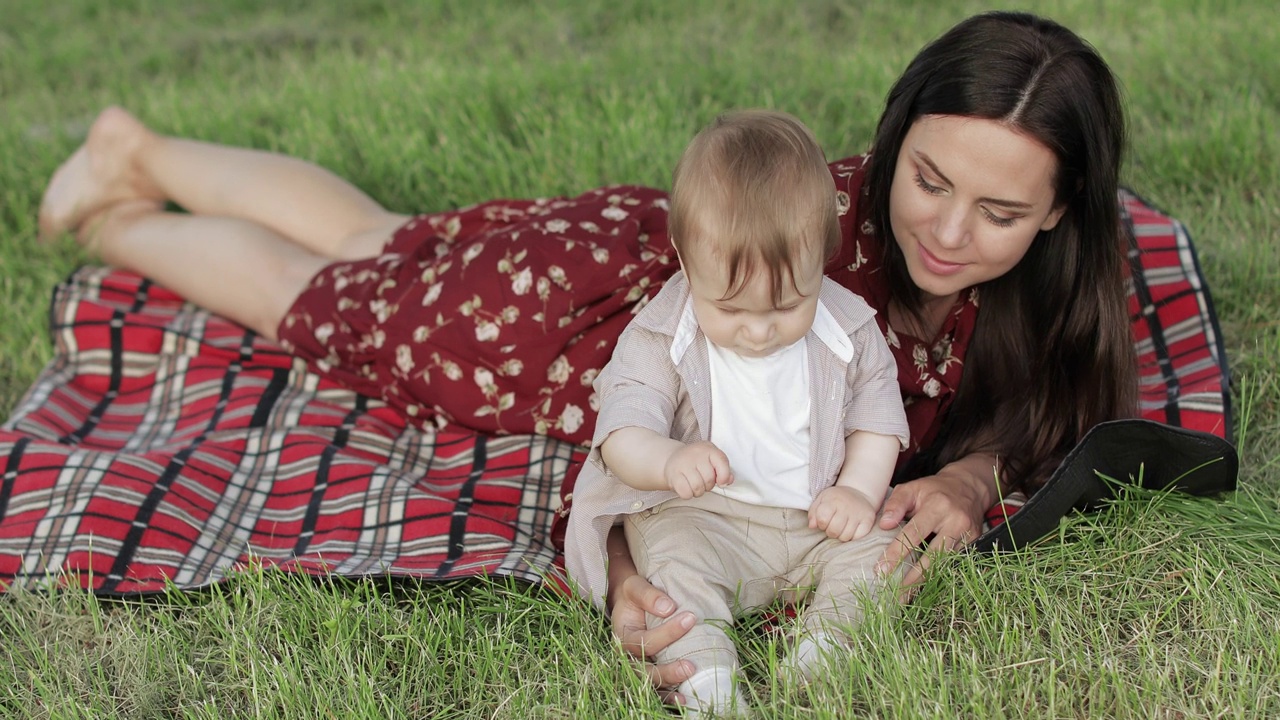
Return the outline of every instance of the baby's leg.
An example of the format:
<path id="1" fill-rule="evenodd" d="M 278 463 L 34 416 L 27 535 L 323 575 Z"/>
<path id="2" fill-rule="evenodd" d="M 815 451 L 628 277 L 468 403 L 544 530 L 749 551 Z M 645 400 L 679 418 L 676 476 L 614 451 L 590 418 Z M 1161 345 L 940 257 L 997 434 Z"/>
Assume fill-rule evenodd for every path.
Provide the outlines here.
<path id="1" fill-rule="evenodd" d="M 822 537 L 797 568 L 809 578 L 798 577 L 799 584 L 817 584 L 800 620 L 801 629 L 782 666 L 783 674 L 790 674 L 800 681 L 810 681 L 829 661 L 838 660 L 848 643 L 848 632 L 860 624 L 870 603 L 896 598 L 896 584 L 901 578 L 901 570 L 891 577 L 878 577 L 875 572 L 875 565 L 889 544 L 895 541 L 897 530 L 882 530 L 876 527 L 867 536 L 848 542 Z"/>
<path id="2" fill-rule="evenodd" d="M 225 146 L 158 135 L 120 108 L 107 108 L 95 119 L 85 143 L 56 171 L 45 193 L 40 212 L 41 237 L 84 229 L 85 222 L 117 203 L 139 200 L 175 203 L 195 215 L 217 216 L 250 221 L 321 256 L 336 259 L 355 259 L 376 255 L 392 232 L 407 220 L 407 216 L 391 213 L 352 185 L 319 166 L 280 154 Z M 222 241 L 215 233 L 205 241 Z"/>
<path id="3" fill-rule="evenodd" d="M 138 200 L 116 203 L 94 217 L 95 244 L 106 262 L 145 275 L 195 303 L 238 322 L 274 341 L 281 319 L 313 276 L 332 260 L 313 253 L 258 224 L 243 220 L 163 212 L 155 201 Z"/>
<path id="4" fill-rule="evenodd" d="M 736 650 L 725 630 L 740 610 L 765 604 L 773 598 L 773 582 L 752 580 L 763 574 L 758 561 L 742 541 L 739 518 L 729 518 L 675 502 L 673 507 L 664 506 L 625 518 L 624 529 L 639 572 L 671 597 L 680 609 L 692 611 L 700 620 L 686 635 L 655 656 L 660 664 L 688 658 L 696 668 L 695 674 L 677 689 L 693 707 L 702 712 L 744 713 L 747 709 L 744 689 L 735 679 L 739 668 Z M 650 617 L 651 626 L 660 619 Z"/>

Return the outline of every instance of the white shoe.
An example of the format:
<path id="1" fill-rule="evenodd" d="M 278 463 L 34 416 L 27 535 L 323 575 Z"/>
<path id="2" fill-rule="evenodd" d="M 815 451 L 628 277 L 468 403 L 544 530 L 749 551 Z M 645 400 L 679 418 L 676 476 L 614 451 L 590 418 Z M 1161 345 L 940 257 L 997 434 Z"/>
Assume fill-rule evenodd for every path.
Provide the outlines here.
<path id="1" fill-rule="evenodd" d="M 779 674 L 783 680 L 802 685 L 807 684 L 819 675 L 825 673 L 831 664 L 839 661 L 846 647 L 837 634 L 818 632 L 803 636 L 790 650 L 779 666 Z"/>
<path id="2" fill-rule="evenodd" d="M 696 673 L 677 688 L 686 700 L 684 710 L 687 717 L 721 716 L 726 717 L 746 717 L 750 710 L 745 698 L 745 694 L 736 682 L 732 668 L 709 668 Z"/>

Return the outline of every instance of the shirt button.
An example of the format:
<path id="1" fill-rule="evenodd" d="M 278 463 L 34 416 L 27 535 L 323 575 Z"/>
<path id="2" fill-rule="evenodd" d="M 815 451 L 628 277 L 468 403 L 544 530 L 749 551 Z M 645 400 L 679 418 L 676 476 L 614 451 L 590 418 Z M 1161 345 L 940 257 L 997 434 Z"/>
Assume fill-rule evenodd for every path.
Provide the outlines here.
<path id="1" fill-rule="evenodd" d="M 640 511 L 643 507 L 643 502 L 638 500 L 631 503 L 631 509 L 634 511 Z"/>

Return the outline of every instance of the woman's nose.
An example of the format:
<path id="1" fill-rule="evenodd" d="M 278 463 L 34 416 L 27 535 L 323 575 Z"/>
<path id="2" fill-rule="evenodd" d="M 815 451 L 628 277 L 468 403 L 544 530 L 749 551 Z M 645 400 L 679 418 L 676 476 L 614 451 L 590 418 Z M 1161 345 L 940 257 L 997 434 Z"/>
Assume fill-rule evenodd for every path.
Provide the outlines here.
<path id="1" fill-rule="evenodd" d="M 950 201 L 942 204 L 939 210 L 934 230 L 935 238 L 940 246 L 948 248 L 955 248 L 962 247 L 969 242 L 969 216 L 968 209 L 960 202 Z"/>

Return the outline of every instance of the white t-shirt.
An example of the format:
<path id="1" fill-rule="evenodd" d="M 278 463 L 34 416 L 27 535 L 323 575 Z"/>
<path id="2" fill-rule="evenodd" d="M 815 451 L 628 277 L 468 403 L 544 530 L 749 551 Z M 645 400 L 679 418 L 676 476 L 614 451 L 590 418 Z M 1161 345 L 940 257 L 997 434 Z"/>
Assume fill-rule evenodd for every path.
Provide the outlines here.
<path id="1" fill-rule="evenodd" d="M 754 504 L 807 510 L 812 500 L 809 474 L 810 452 L 810 398 L 807 341 L 803 339 L 766 357 L 749 359 L 707 341 L 711 383 L 711 441 L 728 455 L 735 483 L 715 491 L 737 500 Z"/>

